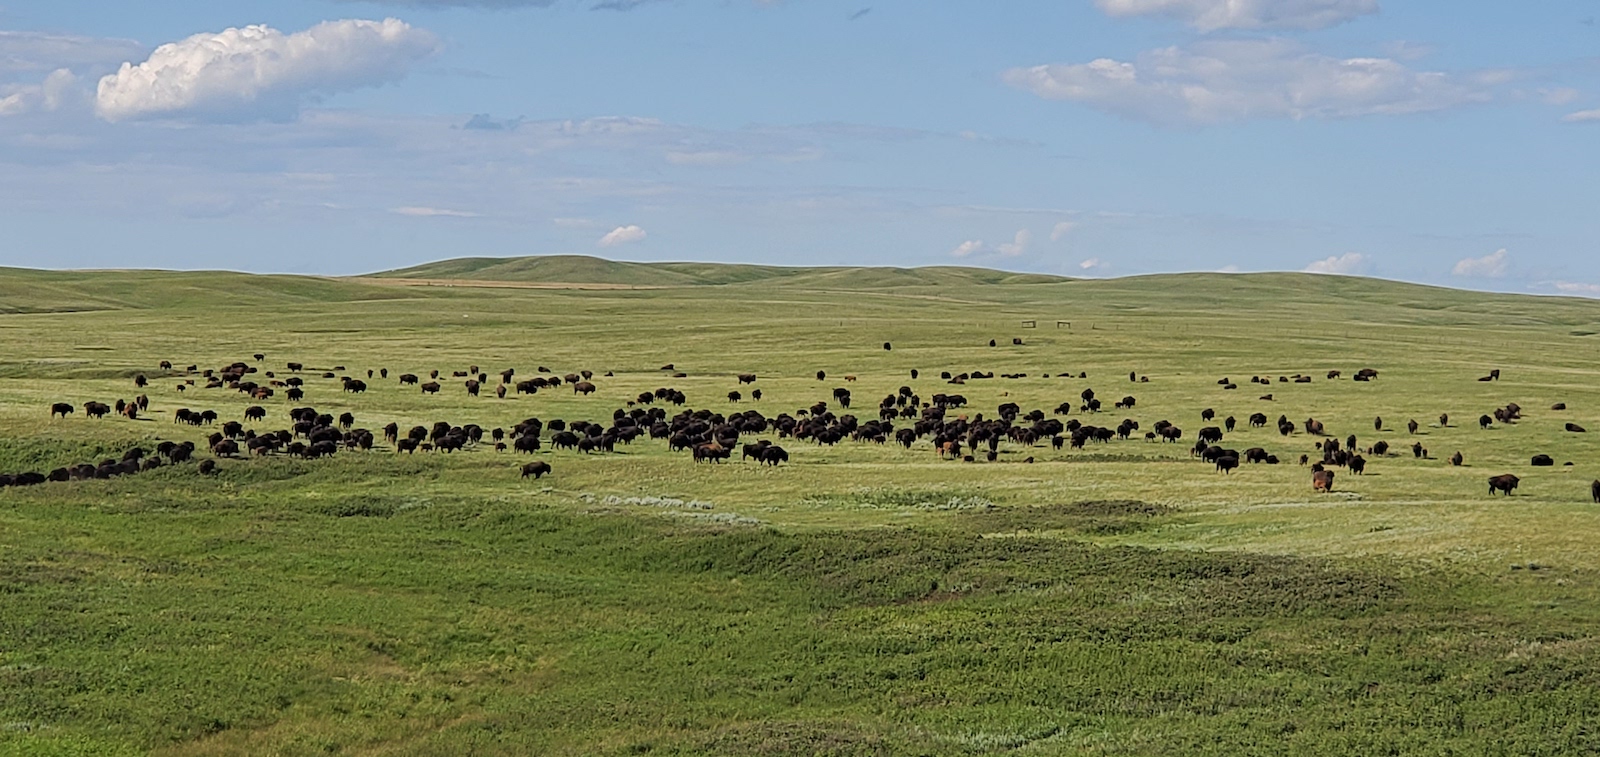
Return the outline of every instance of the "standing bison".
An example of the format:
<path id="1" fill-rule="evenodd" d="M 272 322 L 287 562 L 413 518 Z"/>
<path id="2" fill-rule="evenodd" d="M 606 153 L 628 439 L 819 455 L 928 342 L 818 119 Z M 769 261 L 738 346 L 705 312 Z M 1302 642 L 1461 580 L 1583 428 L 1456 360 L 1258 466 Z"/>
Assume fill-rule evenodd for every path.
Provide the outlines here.
<path id="1" fill-rule="evenodd" d="M 580 381 L 572 384 L 574 394 L 582 394 L 586 396 L 596 391 L 596 387 L 593 383 L 586 381 Z"/>
<path id="2" fill-rule="evenodd" d="M 72 413 L 75 412 L 75 408 L 69 403 L 54 403 L 51 407 L 51 417 L 53 418 L 58 415 L 63 418 Z"/>
<path id="3" fill-rule="evenodd" d="M 437 394 L 441 389 L 441 385 L 437 382 L 432 381 L 421 384 L 420 389 L 422 394 Z"/>
<path id="4" fill-rule="evenodd" d="M 522 466 L 521 471 L 521 477 L 525 479 L 530 476 L 534 477 L 536 480 L 546 474 L 551 473 L 552 469 L 551 465 L 547 462 L 540 460 L 528 463 Z"/>
<path id="5" fill-rule="evenodd" d="M 1498 491 L 1508 496 L 1516 489 L 1519 483 L 1519 478 L 1511 474 L 1505 474 L 1488 478 L 1489 492 L 1491 496 Z"/>

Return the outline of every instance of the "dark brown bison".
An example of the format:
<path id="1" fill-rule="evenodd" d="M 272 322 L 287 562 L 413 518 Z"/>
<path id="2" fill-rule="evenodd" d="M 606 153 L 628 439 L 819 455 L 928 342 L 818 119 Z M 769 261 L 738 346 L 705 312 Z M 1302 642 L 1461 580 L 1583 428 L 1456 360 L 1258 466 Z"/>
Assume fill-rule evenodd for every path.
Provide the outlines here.
<path id="1" fill-rule="evenodd" d="M 58 415 L 64 418 L 71 413 L 75 412 L 75 408 L 69 403 L 54 403 L 51 407 L 51 417 L 53 418 Z"/>
<path id="2" fill-rule="evenodd" d="M 400 385 L 415 385 L 419 383 L 419 377 L 414 374 L 401 374 L 398 378 Z"/>
<path id="3" fill-rule="evenodd" d="M 200 462 L 197 469 L 200 474 L 205 475 L 210 475 L 214 473 L 217 467 L 215 460 L 207 459 Z"/>
<path id="4" fill-rule="evenodd" d="M 303 364 L 298 362 L 290 362 L 286 363 L 286 367 L 289 371 L 294 372 L 298 372 L 303 370 Z"/>
<path id="5" fill-rule="evenodd" d="M 1314 470 L 1312 476 L 1312 480 L 1314 491 L 1321 492 L 1331 492 L 1332 490 L 1334 475 L 1333 471 L 1325 470 Z"/>
<path id="6" fill-rule="evenodd" d="M 1482 415 L 1479 420 L 1480 428 L 1485 429 L 1489 428 L 1495 420 L 1488 415 Z"/>
<path id="7" fill-rule="evenodd" d="M 742 394 L 738 391 L 730 391 L 727 395 L 728 400 L 731 402 L 739 402 L 742 398 Z"/>
<path id="8" fill-rule="evenodd" d="M 1511 474 L 1505 474 L 1488 478 L 1489 492 L 1491 496 L 1498 491 L 1508 496 L 1516 489 L 1519 483 L 1519 478 Z"/>
<path id="9" fill-rule="evenodd" d="M 1592 498 L 1595 503 L 1600 503 L 1600 480 L 1595 480 L 1591 485 L 1591 494 Z"/>
<path id="10" fill-rule="evenodd" d="M 1407 426 L 1409 434 L 1416 434 L 1419 428 L 1419 423 L 1413 419 L 1408 421 Z"/>
<path id="11" fill-rule="evenodd" d="M 574 394 L 578 394 L 589 395 L 596 391 L 596 387 L 593 383 L 586 381 L 580 381 L 572 384 Z"/>
<path id="12" fill-rule="evenodd" d="M 1231 471 L 1238 468 L 1240 463 L 1238 456 L 1223 456 L 1216 458 L 1215 462 L 1216 470 L 1223 473 L 1231 473 Z"/>
<path id="13" fill-rule="evenodd" d="M 1457 451 L 1451 456 L 1450 460 L 1451 466 L 1459 467 L 1463 465 L 1464 459 L 1461 452 Z"/>
<path id="14" fill-rule="evenodd" d="M 756 374 L 738 374 L 737 379 L 739 384 L 747 384 L 754 383 L 757 379 Z"/>
<path id="15" fill-rule="evenodd" d="M 437 382 L 432 381 L 421 384 L 420 389 L 423 394 L 437 394 L 441 389 L 441 385 Z"/>
<path id="16" fill-rule="evenodd" d="M 481 384 L 476 380 L 469 379 L 465 383 L 465 387 L 468 395 L 474 397 L 479 396 L 479 393 Z"/>
<path id="17" fill-rule="evenodd" d="M 1567 409 L 1566 403 L 1556 403 L 1551 406 L 1551 411 L 1563 411 Z"/>
<path id="18" fill-rule="evenodd" d="M 544 475 L 552 471 L 551 465 L 547 462 L 540 460 L 524 464 L 521 469 L 521 477 L 525 479 L 530 476 L 534 477 L 536 480 L 540 478 Z"/>
<path id="19" fill-rule="evenodd" d="M 87 417 L 96 418 L 102 418 L 111 413 L 111 407 L 103 403 L 92 401 L 84 404 L 84 411 Z"/>
<path id="20" fill-rule="evenodd" d="M 1539 454 L 1533 456 L 1531 459 L 1531 465 L 1537 467 L 1549 467 L 1554 465 L 1553 457 L 1545 454 Z"/>
<path id="21" fill-rule="evenodd" d="M 1586 433 L 1586 429 L 1578 424 L 1572 423 L 1565 423 L 1565 430 L 1574 433 Z"/>

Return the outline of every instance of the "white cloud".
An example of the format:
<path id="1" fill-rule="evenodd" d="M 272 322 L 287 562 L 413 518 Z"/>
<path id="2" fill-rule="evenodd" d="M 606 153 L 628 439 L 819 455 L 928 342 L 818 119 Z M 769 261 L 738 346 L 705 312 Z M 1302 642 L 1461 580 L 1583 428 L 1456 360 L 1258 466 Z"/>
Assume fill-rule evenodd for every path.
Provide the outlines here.
<path id="1" fill-rule="evenodd" d="M 1104 58 L 1081 64 L 1054 64 L 1012 69 L 1002 74 L 1006 83 L 1044 98 L 1080 102 L 1105 112 L 1166 124 L 1205 124 L 1266 118 L 1337 119 L 1434 111 L 1491 99 L 1482 82 L 1446 73 L 1417 71 L 1391 58 L 1337 58 L 1311 52 L 1286 39 L 1202 41 L 1191 48 L 1170 47 L 1144 52 L 1131 63 Z"/>
<path id="2" fill-rule="evenodd" d="M 0 87 L 0 93 L 10 92 L 0 99 L 0 116 L 13 115 L 36 111 L 52 112 L 79 100 L 82 91 L 77 87 L 78 79 L 70 70 L 63 68 L 50 73 L 40 85 L 15 85 L 8 87 Z"/>
<path id="3" fill-rule="evenodd" d="M 1081 270 L 1089 271 L 1106 268 L 1107 264 L 1098 257 L 1082 260 L 1078 265 Z"/>
<path id="4" fill-rule="evenodd" d="M 436 217 L 475 218 L 482 217 L 481 214 L 473 212 L 421 206 L 404 206 L 390 209 L 390 213 L 413 217 Z"/>
<path id="5" fill-rule="evenodd" d="M 1074 222 L 1064 221 L 1058 223 L 1053 227 L 1049 238 L 1053 242 L 1058 242 L 1069 234 L 1078 225 Z"/>
<path id="6" fill-rule="evenodd" d="M 403 78 L 412 64 L 433 54 L 439 45 L 433 35 L 393 18 L 382 21 L 348 20 L 324 22 L 299 33 L 287 34 L 263 25 L 232 28 L 213 34 L 201 34 L 160 46 L 141 64 L 124 63 L 118 72 L 100 79 L 96 101 L 97 114 L 109 121 L 156 117 L 194 117 L 204 120 L 281 120 L 295 117 L 305 102 L 329 94 L 383 84 Z"/>
<path id="7" fill-rule="evenodd" d="M 1483 257 L 1461 259 L 1456 263 L 1452 271 L 1454 276 L 1481 278 L 1502 278 L 1506 276 L 1509 267 L 1508 254 L 1507 250 L 1503 248 Z"/>
<path id="8" fill-rule="evenodd" d="M 1549 105 L 1565 105 L 1575 102 L 1582 95 L 1579 90 L 1568 87 L 1539 88 L 1535 93 L 1542 102 Z"/>
<path id="9" fill-rule="evenodd" d="M 139 44 L 130 40 L 56 35 L 28 32 L 0 31 L 0 76 L 47 72 L 62 68 L 78 70 L 94 68 L 109 68 L 140 53 L 142 49 Z"/>
<path id="10" fill-rule="evenodd" d="M 1600 284 L 1562 281 L 1552 281 L 1547 284 L 1560 293 L 1591 297 L 1600 297 Z"/>
<path id="11" fill-rule="evenodd" d="M 980 240 L 971 240 L 963 242 L 950 252 L 951 257 L 963 258 L 978 254 L 987 255 L 996 255 L 1006 257 L 1016 257 L 1026 253 L 1032 242 L 1032 233 L 1025 228 L 1016 232 L 1011 242 L 998 244 L 991 247 Z"/>
<path id="12" fill-rule="evenodd" d="M 980 240 L 970 240 L 962 243 L 949 253 L 952 257 L 961 258 L 967 257 L 984 249 L 984 243 Z"/>
<path id="13" fill-rule="evenodd" d="M 749 155 L 733 151 L 705 150 L 674 150 L 666 153 L 666 161 L 675 165 L 706 166 L 725 166 L 741 164 L 751 159 Z"/>
<path id="14" fill-rule="evenodd" d="M 1600 109 L 1592 109 L 1571 113 L 1563 117 L 1561 120 L 1567 123 L 1578 123 L 1595 122 L 1600 121 Z"/>
<path id="15" fill-rule="evenodd" d="M 599 246 L 608 247 L 624 244 L 637 242 L 645 239 L 647 235 L 644 229 L 636 225 L 628 225 L 618 227 L 604 235 L 598 242 Z"/>
<path id="16" fill-rule="evenodd" d="M 1325 259 L 1316 261 L 1308 265 L 1304 270 L 1305 272 L 1330 274 L 1355 275 L 1366 272 L 1370 267 L 1370 260 L 1364 255 L 1360 253 L 1349 253 L 1339 256 L 1331 256 Z"/>
<path id="17" fill-rule="evenodd" d="M 1131 16 L 1154 15 L 1177 19 L 1203 32 L 1227 29 L 1319 29 L 1347 22 L 1362 16 L 1378 12 L 1378 0 L 1096 0 L 1096 5 L 1110 16 Z"/>
<path id="18" fill-rule="evenodd" d="M 1024 229 L 1016 232 L 1013 242 L 997 245 L 996 252 L 1001 255 L 1008 257 L 1020 256 L 1026 252 L 1033 238 L 1030 231 Z"/>

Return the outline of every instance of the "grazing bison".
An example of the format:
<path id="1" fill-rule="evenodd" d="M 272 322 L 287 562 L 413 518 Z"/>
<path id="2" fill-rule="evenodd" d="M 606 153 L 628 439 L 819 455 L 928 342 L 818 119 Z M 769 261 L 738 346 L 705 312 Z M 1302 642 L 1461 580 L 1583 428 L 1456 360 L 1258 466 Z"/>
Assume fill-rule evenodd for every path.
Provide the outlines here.
<path id="1" fill-rule="evenodd" d="M 1226 474 L 1239 467 L 1240 462 L 1238 457 L 1234 456 L 1224 456 L 1216 458 L 1215 462 L 1216 470 Z"/>
<path id="2" fill-rule="evenodd" d="M 1533 455 L 1531 461 L 1531 465 L 1537 467 L 1546 467 L 1553 466 L 1554 462 L 1551 456 L 1544 454 Z"/>
<path id="3" fill-rule="evenodd" d="M 423 394 L 437 394 L 441 389 L 441 385 L 437 382 L 430 381 L 426 383 L 421 384 L 420 389 Z"/>
<path id="4" fill-rule="evenodd" d="M 1327 493 L 1332 491 L 1334 476 L 1333 471 L 1325 470 L 1314 470 L 1312 476 L 1312 480 L 1314 491 Z"/>
<path id="5" fill-rule="evenodd" d="M 742 394 L 738 391 L 731 391 L 727 393 L 727 398 L 729 402 L 739 402 L 742 398 Z"/>
<path id="6" fill-rule="evenodd" d="M 525 479 L 531 475 L 537 480 L 546 474 L 552 471 L 551 465 L 546 461 L 538 460 L 526 464 L 521 467 L 521 477 Z"/>
<path id="7" fill-rule="evenodd" d="M 58 415 L 63 418 L 72 413 L 75 412 L 75 408 L 69 403 L 54 403 L 51 407 L 51 417 L 53 418 Z"/>
<path id="8" fill-rule="evenodd" d="M 756 374 L 738 374 L 737 379 L 739 384 L 747 384 L 754 383 L 757 379 Z"/>
<path id="9" fill-rule="evenodd" d="M 344 382 L 343 391 L 356 394 L 364 393 L 367 388 L 367 383 L 358 379 L 352 379 Z"/>
<path id="10" fill-rule="evenodd" d="M 415 385 L 419 383 L 419 378 L 416 374 L 402 374 L 397 378 L 401 386 L 409 385 Z"/>
<path id="11" fill-rule="evenodd" d="M 111 412 L 111 407 L 103 403 L 92 401 L 84 404 L 84 411 L 87 416 L 93 418 L 103 418 Z"/>
<path id="12" fill-rule="evenodd" d="M 207 459 L 200 462 L 197 469 L 200 474 L 205 475 L 210 475 L 214 473 L 216 469 L 216 461 L 211 459 Z"/>
<path id="13" fill-rule="evenodd" d="M 1517 487 L 1519 483 L 1519 478 L 1511 474 L 1505 474 L 1488 478 L 1489 492 L 1492 496 L 1497 491 L 1509 496 Z"/>
<path id="14" fill-rule="evenodd" d="M 597 390 L 593 383 L 586 381 L 580 381 L 572 384 L 574 392 L 574 394 L 582 394 L 586 396 Z"/>
<path id="15" fill-rule="evenodd" d="M 1565 423 L 1565 430 L 1574 433 L 1586 433 L 1586 429 L 1578 424 L 1572 423 Z"/>
<path id="16" fill-rule="evenodd" d="M 298 362 L 290 362 L 286 363 L 286 367 L 289 371 L 294 372 L 300 372 L 303 368 L 303 364 Z"/>

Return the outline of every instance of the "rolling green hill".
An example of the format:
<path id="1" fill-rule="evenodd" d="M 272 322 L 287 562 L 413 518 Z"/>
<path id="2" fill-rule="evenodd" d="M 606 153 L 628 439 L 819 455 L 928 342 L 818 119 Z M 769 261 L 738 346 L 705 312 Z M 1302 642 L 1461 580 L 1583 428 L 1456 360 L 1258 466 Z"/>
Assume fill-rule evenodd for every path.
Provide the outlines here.
<path id="1" fill-rule="evenodd" d="M 370 275 L 375 278 L 406 279 L 430 279 L 557 284 L 594 284 L 614 286 L 657 287 L 776 283 L 799 287 L 852 288 L 881 288 L 907 286 L 945 286 L 965 284 L 1017 284 L 1065 282 L 1062 277 L 1004 272 L 978 268 L 956 267 L 899 268 L 883 267 L 794 267 L 682 262 L 646 263 L 615 261 L 586 256 L 556 255 L 508 258 L 459 258 Z"/>
<path id="2" fill-rule="evenodd" d="M 339 279 L 209 272 L 0 270 L 0 474 L 119 460 L 129 448 L 193 441 L 213 473 L 190 461 L 135 474 L 0 490 L 0 755 L 727 755 L 1108 755 L 1595 754 L 1600 746 L 1600 506 L 1590 501 L 1600 456 L 1600 428 L 1600 301 L 1480 293 L 1369 279 L 1287 273 L 1066 279 L 963 268 L 786 268 L 539 258 L 454 260 L 370 277 Z M 491 437 L 455 452 L 402 453 L 389 441 L 320 458 L 207 452 L 227 422 L 288 435 L 300 406 L 374 430 L 450 425 L 512 430 L 526 418 L 607 424 L 621 412 L 812 415 L 816 403 L 869 420 L 904 387 L 922 398 L 959 392 L 965 414 L 990 418 L 1005 403 L 1065 423 L 1143 425 L 1130 436 L 1076 447 L 1009 437 L 968 461 L 941 457 L 932 439 L 846 438 L 830 445 L 753 429 L 739 438 L 781 444 L 792 456 L 778 467 L 740 458 L 701 464 L 652 437 L 593 454 L 546 445 L 532 454 L 495 450 Z M 1224 473 L 1189 452 L 1209 410 L 1240 422 L 1221 443 L 1282 458 Z M 516 377 L 591 371 L 596 391 L 470 392 L 468 374 Z M 1370 453 L 1364 475 L 1340 468 L 1333 493 L 1313 492 L 1302 454 L 1317 460 L 1333 438 Z M 302 381 L 301 400 L 208 387 L 203 372 L 240 360 L 258 381 Z M 136 418 L 51 417 L 53 403 L 113 402 L 144 394 L 150 403 Z M 1252 414 L 1325 422 L 1329 437 L 1246 422 Z M 1189 432 L 1172 445 L 1142 435 L 1164 419 Z M 1520 475 L 1515 497 L 1487 495 L 1487 477 Z M 175 424 L 180 409 L 217 411 L 213 426 Z M 1515 423 L 1476 420 L 1512 401 L 1526 409 Z M 398 379 L 437 374 L 437 395 Z M 519 475 L 530 459 L 553 467 L 541 480 Z M 653 399 L 664 386 L 686 395 L 682 408 Z M 1372 383 L 1349 380 L 1363 366 L 1382 371 Z M 347 392 L 341 375 L 368 382 L 364 393 Z M 1105 412 L 1078 404 L 1092 388 Z"/>

